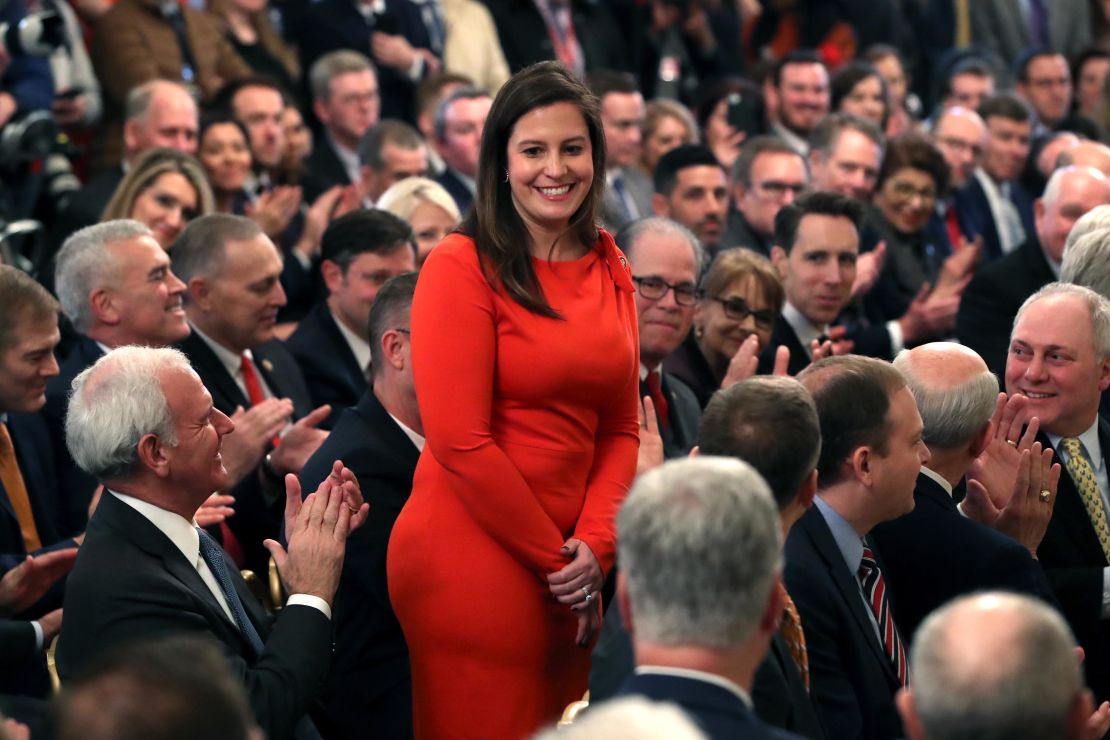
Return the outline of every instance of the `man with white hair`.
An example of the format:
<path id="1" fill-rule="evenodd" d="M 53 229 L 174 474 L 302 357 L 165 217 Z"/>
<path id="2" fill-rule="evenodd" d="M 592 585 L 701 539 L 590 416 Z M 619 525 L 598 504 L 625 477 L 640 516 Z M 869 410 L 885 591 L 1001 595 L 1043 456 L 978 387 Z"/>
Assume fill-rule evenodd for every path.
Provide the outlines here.
<path id="1" fill-rule="evenodd" d="M 914 684 L 898 696 L 898 707 L 910 740 L 997 740 L 1020 737 L 1024 740 L 1078 740 L 1092 736 L 1085 725 L 1092 709 L 1091 693 L 1083 686 L 1075 642 L 1064 620 L 1052 609 L 1035 599 L 1011 593 L 991 592 L 962 597 L 933 613 L 923 624 L 913 645 Z"/>
<path id="2" fill-rule="evenodd" d="M 1035 232 L 1018 249 L 981 268 L 963 293 L 956 322 L 956 337 L 979 354 L 995 374 L 1001 376 L 1006 363 L 1007 339 L 1013 318 L 1022 302 L 1042 286 L 1057 279 L 1066 240 L 1073 226 L 1080 217 L 1097 206 L 1110 203 L 1110 179 L 1097 170 L 1087 167 L 1066 167 L 1053 173 L 1042 197 L 1034 203 Z"/>
<path id="3" fill-rule="evenodd" d="M 226 485 L 228 474 L 220 453 L 223 437 L 234 431 L 235 423 L 213 406 L 212 398 L 182 353 L 166 348 L 122 347 L 107 354 L 76 378 L 65 428 L 73 459 L 106 487 L 69 582 L 64 606 L 71 627 L 61 638 L 57 652 L 58 672 L 65 679 L 96 663 L 97 655 L 136 638 L 198 632 L 220 644 L 234 674 L 245 685 L 254 718 L 270 739 L 319 737 L 307 716 L 330 664 L 331 606 L 341 570 L 347 536 L 364 522 L 368 512 L 353 475 L 337 460 L 330 475 L 302 505 L 297 480 L 286 478 L 285 548 L 271 539 L 265 543 L 291 596 L 275 621 L 266 616 L 224 550 L 193 522 L 193 514 L 210 493 Z"/>
<path id="4" fill-rule="evenodd" d="M 766 483 L 750 465 L 734 459 L 703 457 L 669 462 L 639 478 L 617 516 L 620 571 L 616 590 L 625 624 L 633 638 L 637 668 L 620 693 L 675 703 L 688 712 L 710 738 L 794 738 L 799 737 L 764 725 L 753 713 L 749 696 L 754 672 L 776 630 L 782 607 L 779 587 L 781 532 L 777 510 Z"/>
<path id="5" fill-rule="evenodd" d="M 1092 289 L 1104 296 L 1110 298 L 1110 205 L 1101 205 L 1091 210 L 1077 221 L 1069 234 L 1065 244 L 1061 266 L 1060 281 L 1081 285 Z"/>
<path id="6" fill-rule="evenodd" d="M 1107 513 L 1110 509 L 1110 483 L 1107 478 L 1106 452 L 1110 449 L 1110 425 L 1098 418 L 1100 396 L 1110 385 L 1110 301 L 1089 289 L 1069 284 L 1051 283 L 1030 297 L 1020 308 L 1013 327 L 1005 376 L 1007 394 L 1026 396 L 1026 413 L 1039 419 L 1038 441 L 1056 451 L 1054 459 L 1063 467 L 1052 517 L 1037 554 L 1078 641 L 1084 647 L 1087 681 L 1099 702 L 1110 698 L 1110 531 L 1107 526 Z"/>
<path id="7" fill-rule="evenodd" d="M 1019 395 L 1007 403 L 999 397 L 997 380 L 974 351 L 955 343 L 937 342 L 906 350 L 895 358 L 894 365 L 905 377 L 924 424 L 923 437 L 930 454 L 928 465 L 923 465 L 916 481 L 913 512 L 877 526 L 870 535 L 883 553 L 892 601 L 897 605 L 898 624 L 909 641 L 930 611 L 957 596 L 986 588 L 1018 591 L 1055 603 L 1050 586 L 1034 558 L 1050 516 L 1061 467 L 1052 465 L 1052 453 L 1036 443 L 1024 454 L 1036 431 L 1034 426 L 1020 448 L 1006 444 L 1007 435 L 1019 438 L 1014 428 L 1026 400 Z M 973 502 L 987 504 L 993 499 L 1003 505 L 1001 512 L 990 503 L 992 528 L 961 515 L 955 496 L 966 490 L 965 512 Z"/>

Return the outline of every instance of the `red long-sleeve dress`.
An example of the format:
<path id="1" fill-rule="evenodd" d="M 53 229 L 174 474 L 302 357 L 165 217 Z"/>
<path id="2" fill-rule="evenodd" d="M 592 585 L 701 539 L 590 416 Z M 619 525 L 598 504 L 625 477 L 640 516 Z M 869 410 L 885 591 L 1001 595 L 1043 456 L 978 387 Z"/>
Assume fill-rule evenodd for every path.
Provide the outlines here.
<path id="1" fill-rule="evenodd" d="M 559 550 L 572 535 L 587 543 L 607 573 L 615 557 L 615 514 L 635 474 L 638 441 L 638 351 L 637 320 L 628 265 L 609 235 L 603 231 L 593 249 L 577 261 L 532 260 L 545 297 L 564 319 L 547 318 L 527 311 L 484 279 L 472 240 L 452 234 L 431 253 L 418 282 L 411 317 L 415 382 L 427 443 L 416 471 L 412 494 L 393 529 L 387 556 L 390 597 L 410 648 L 413 679 L 415 731 L 418 739 L 472 738 L 517 740 L 556 718 L 566 704 L 580 698 L 587 686 L 589 651 L 575 645 L 576 617 L 552 597 L 545 578 L 570 562 Z"/>

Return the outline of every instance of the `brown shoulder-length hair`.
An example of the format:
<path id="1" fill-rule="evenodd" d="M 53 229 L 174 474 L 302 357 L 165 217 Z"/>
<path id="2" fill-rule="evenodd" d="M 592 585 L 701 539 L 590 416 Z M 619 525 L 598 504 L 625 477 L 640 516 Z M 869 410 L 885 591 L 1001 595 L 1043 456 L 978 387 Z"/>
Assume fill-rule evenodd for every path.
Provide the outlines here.
<path id="1" fill-rule="evenodd" d="M 513 204 L 510 185 L 506 179 L 508 142 L 518 120 L 532 110 L 562 102 L 570 102 L 578 108 L 586 122 L 592 149 L 593 177 L 588 194 L 580 207 L 572 216 L 568 228 L 583 244 L 590 245 L 599 237 L 596 222 L 603 195 L 606 153 L 599 100 L 569 71 L 558 62 L 541 62 L 524 69 L 512 77 L 498 92 L 484 126 L 476 182 L 476 195 L 473 207 L 459 229 L 474 240 L 479 258 L 491 285 L 499 284 L 513 300 L 531 312 L 554 318 L 560 317 L 547 301 L 538 282 L 531 260 L 529 231 Z"/>

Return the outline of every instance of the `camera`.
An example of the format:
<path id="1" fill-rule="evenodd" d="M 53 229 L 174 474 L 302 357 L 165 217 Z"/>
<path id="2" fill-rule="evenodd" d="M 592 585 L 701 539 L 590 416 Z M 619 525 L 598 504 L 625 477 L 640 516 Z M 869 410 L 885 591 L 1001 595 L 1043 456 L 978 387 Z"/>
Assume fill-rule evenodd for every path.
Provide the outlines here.
<path id="1" fill-rule="evenodd" d="M 16 24 L 0 23 L 0 37 L 5 47 L 12 56 L 48 56 L 56 49 L 64 45 L 66 40 L 64 20 L 60 14 L 53 10 L 44 11 L 27 15 Z"/>

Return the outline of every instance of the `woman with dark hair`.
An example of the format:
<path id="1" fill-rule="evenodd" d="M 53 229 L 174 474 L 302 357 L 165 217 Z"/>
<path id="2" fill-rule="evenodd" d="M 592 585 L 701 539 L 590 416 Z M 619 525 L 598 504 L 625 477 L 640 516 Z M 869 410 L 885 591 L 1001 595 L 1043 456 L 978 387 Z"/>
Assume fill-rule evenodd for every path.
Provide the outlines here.
<path id="1" fill-rule="evenodd" d="M 549 61 L 522 70 L 501 88 L 485 123 L 480 151 L 476 201 L 464 224 L 432 251 L 422 270 L 411 311 L 412 367 L 427 445 L 417 467 L 412 493 L 391 534 L 388 561 L 390 596 L 410 649 L 416 738 L 521 738 L 552 719 L 586 690 L 590 649 L 599 624 L 599 591 L 615 557 L 614 515 L 632 480 L 637 463 L 637 320 L 629 267 L 610 235 L 596 226 L 604 182 L 605 143 L 597 99 L 563 66 Z"/>
<path id="2" fill-rule="evenodd" d="M 694 110 L 694 115 L 702 133 L 702 140 L 712 151 L 726 171 L 730 172 L 743 144 L 749 137 L 758 133 L 763 121 L 764 105 L 760 90 L 754 83 L 746 79 L 733 77 L 716 81 L 707 85 L 701 92 Z M 750 126 L 750 130 L 736 126 L 743 121 Z M 740 111 L 745 115 L 737 115 Z"/>
<path id="3" fill-rule="evenodd" d="M 882 130 L 885 130 L 890 111 L 890 101 L 885 80 L 875 68 L 869 64 L 857 61 L 847 65 L 837 72 L 830 82 L 831 107 L 834 111 L 851 114 L 872 122 Z"/>
<path id="4" fill-rule="evenodd" d="M 247 200 L 244 187 L 252 169 L 252 158 L 247 129 L 240 121 L 227 112 L 203 117 L 199 127 L 197 157 L 205 170 L 215 198 L 215 211 L 222 213 L 242 213 Z"/>

